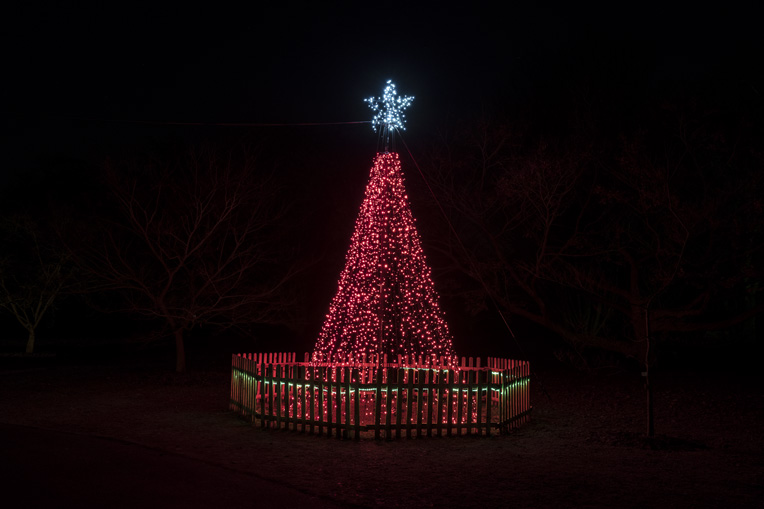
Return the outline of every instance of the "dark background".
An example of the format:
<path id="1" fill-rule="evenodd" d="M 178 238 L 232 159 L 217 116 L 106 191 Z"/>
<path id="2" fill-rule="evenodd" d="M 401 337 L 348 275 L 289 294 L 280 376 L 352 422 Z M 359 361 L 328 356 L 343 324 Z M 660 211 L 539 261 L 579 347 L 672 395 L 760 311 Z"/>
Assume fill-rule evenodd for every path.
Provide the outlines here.
<path id="1" fill-rule="evenodd" d="M 538 8 L 512 6 L 493 10 L 477 4 L 459 7 L 397 7 L 352 9 L 288 3 L 283 7 L 194 9 L 175 2 L 145 9 L 132 5 L 93 9 L 62 3 L 6 11 L 3 24 L 3 56 L 4 148 L 28 163 L 44 154 L 95 155 L 112 144 L 129 144 L 154 136 L 205 136 L 204 130 L 167 125 L 173 123 L 289 123 L 370 120 L 363 98 L 380 94 L 385 81 L 393 78 L 401 93 L 417 97 L 410 115 L 408 138 L 415 140 L 435 131 L 450 116 L 470 116 L 480 109 L 530 103 L 539 114 L 552 116 L 572 94 L 584 94 L 589 102 L 611 102 L 623 114 L 640 107 L 651 94 L 670 90 L 680 93 L 702 88 L 716 88 L 719 93 L 750 91 L 758 95 L 762 41 L 755 14 L 731 4 L 709 8 L 622 6 L 596 10 L 575 6 Z M 363 127 L 346 128 L 359 136 L 351 142 L 336 135 L 338 161 L 340 152 L 374 139 Z M 225 135 L 239 136 L 247 130 L 231 128 Z"/>
<path id="2" fill-rule="evenodd" d="M 371 114 L 362 98 L 380 95 L 386 79 L 393 79 L 402 95 L 415 95 L 404 137 L 416 160 L 439 131 L 488 111 L 522 112 L 517 121 L 521 128 L 552 130 L 574 109 L 584 105 L 597 112 L 605 128 L 625 129 L 635 123 L 644 105 L 658 97 L 669 101 L 699 94 L 731 109 L 762 104 L 762 38 L 757 15 L 734 5 L 648 8 L 643 3 L 596 9 L 577 6 L 537 8 L 513 5 L 492 9 L 479 4 L 416 6 L 370 5 L 360 9 L 297 3 L 246 9 L 172 3 L 148 8 L 129 4 L 92 8 L 62 2 L 6 9 L 2 17 L 2 160 L 0 186 L 5 211 L 48 200 L 87 199 L 105 158 L 122 158 L 157 146 L 206 143 L 249 144 L 264 148 L 291 184 L 297 219 L 307 232 L 293 241 L 318 261 L 305 283 L 309 305 L 299 330 L 286 333 L 291 350 L 310 349 L 334 289 L 378 140 L 368 124 L 312 125 L 370 120 Z M 460 351 L 471 350 L 459 337 L 495 327 L 496 318 L 486 318 L 488 324 L 476 325 L 452 303 L 445 302 Z M 415 215 L 428 215 L 417 203 L 423 185 L 403 154 Z M 79 333 L 90 323 L 96 329 L 117 319 L 89 315 L 76 320 Z M 57 323 L 73 328 L 58 310 Z M 520 325 L 519 334 L 539 334 Z M 275 339 L 265 349 L 280 349 Z"/>

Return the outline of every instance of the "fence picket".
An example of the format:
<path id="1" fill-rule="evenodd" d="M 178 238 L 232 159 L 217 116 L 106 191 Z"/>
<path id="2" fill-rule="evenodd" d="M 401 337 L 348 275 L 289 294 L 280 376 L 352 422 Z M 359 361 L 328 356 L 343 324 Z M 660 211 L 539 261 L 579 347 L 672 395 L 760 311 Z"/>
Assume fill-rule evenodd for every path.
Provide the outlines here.
<path id="1" fill-rule="evenodd" d="M 285 366 L 277 366 L 276 386 L 277 392 L 276 400 L 277 406 L 277 425 L 276 429 L 285 429 L 286 423 L 286 412 L 284 398 L 284 384 L 283 380 L 285 380 Z"/>
<path id="2" fill-rule="evenodd" d="M 268 364 L 267 371 L 267 375 L 268 379 L 267 383 L 268 389 L 268 411 L 266 427 L 272 427 L 273 407 L 274 391 L 273 378 L 272 374 L 273 366 L 272 364 Z"/>
<path id="3" fill-rule="evenodd" d="M 434 412 L 433 407 L 435 404 L 435 391 L 436 387 L 435 382 L 435 377 L 436 369 L 428 369 L 427 374 L 428 372 L 428 400 L 427 411 L 428 415 L 427 422 L 427 436 L 431 437 L 433 433 L 433 426 L 432 417 Z"/>
<path id="4" fill-rule="evenodd" d="M 318 416 L 317 414 L 318 422 L 318 435 L 321 436 L 323 435 L 323 426 L 325 422 L 324 415 L 323 407 L 324 401 L 323 386 L 324 388 L 325 369 L 323 366 L 318 368 L 317 383 L 317 395 L 318 399 L 317 408 Z"/>
<path id="5" fill-rule="evenodd" d="M 305 356 L 306 362 L 296 362 L 296 353 L 282 353 L 233 354 L 229 408 L 255 424 L 259 419 L 261 427 L 315 433 L 322 435 L 325 427 L 328 437 L 359 439 L 363 431 L 374 429 L 374 438 L 379 439 L 384 431 L 385 439 L 400 438 L 406 429 L 406 437 L 432 436 L 474 434 L 490 436 L 495 432 L 504 433 L 528 421 L 531 410 L 529 392 L 529 362 L 490 357 L 481 369 L 481 358 L 395 356 L 394 363 L 379 355 L 364 356 L 354 359 L 351 355 L 336 359 Z"/>
<path id="6" fill-rule="evenodd" d="M 298 391 L 300 398 L 300 429 L 303 434 L 306 430 L 306 390 L 307 390 L 305 382 L 307 379 L 307 368 L 301 366 L 297 366 L 298 379 L 295 382 L 295 386 L 298 387 L 298 380 L 300 381 Z"/>
<path id="7" fill-rule="evenodd" d="M 444 379 L 444 373 L 448 373 L 443 370 L 438 370 L 437 403 L 438 406 L 437 411 L 437 436 L 442 437 L 443 421 L 443 406 L 444 388 L 445 384 Z"/>
<path id="8" fill-rule="evenodd" d="M 394 386 L 390 376 L 394 372 L 394 368 L 386 367 L 388 368 L 384 368 L 386 377 L 386 397 L 385 406 L 386 410 L 385 421 L 385 438 L 389 440 L 392 438 L 391 431 L 391 423 L 393 408 L 393 399 L 392 395 Z"/>
<path id="9" fill-rule="evenodd" d="M 476 419 L 477 431 L 478 435 L 482 435 L 482 425 L 481 427 L 482 417 L 483 388 L 482 381 L 482 371 L 476 371 L 477 382 L 476 411 Z M 488 399 L 486 403 L 490 404 L 490 399 Z"/>
<path id="10" fill-rule="evenodd" d="M 374 419 L 375 439 L 379 440 L 380 436 L 380 426 L 382 391 L 382 368 L 377 366 L 376 373 L 375 389 L 376 391 Z"/>
<path id="11" fill-rule="evenodd" d="M 454 378 L 457 372 L 453 370 L 446 370 L 446 395 L 445 402 L 447 409 L 447 420 L 446 433 L 448 437 L 452 436 L 453 420 L 453 406 L 452 402 L 454 386 Z"/>
<path id="12" fill-rule="evenodd" d="M 327 391 L 326 400 L 326 411 L 327 433 L 327 437 L 331 439 L 332 433 L 332 429 L 333 425 L 332 421 L 333 417 L 333 409 L 332 405 L 333 401 L 333 397 L 332 368 L 328 367 L 326 370 L 326 393 Z"/>
<path id="13" fill-rule="evenodd" d="M 415 370 L 417 378 L 417 420 L 416 418 L 417 426 L 417 438 L 421 438 L 423 433 L 422 424 L 422 415 L 424 407 L 424 383 L 426 375 L 426 371 L 420 368 Z M 421 366 L 421 355 L 419 365 Z"/>
<path id="14" fill-rule="evenodd" d="M 399 367 L 395 368 L 397 392 L 396 397 L 396 423 L 395 436 L 398 440 L 401 436 L 402 406 L 404 386 L 404 369 Z"/>
<path id="15" fill-rule="evenodd" d="M 473 407 L 473 399 L 474 395 L 472 379 L 473 377 L 473 373 L 478 373 L 474 371 L 467 371 L 467 417 L 466 415 L 467 423 L 466 434 L 471 436 L 472 432 L 472 425 L 473 421 L 472 417 Z M 472 358 L 470 358 L 470 365 L 472 365 Z"/>
<path id="16" fill-rule="evenodd" d="M 290 369 L 291 371 L 290 378 L 292 381 L 291 386 L 292 394 L 291 398 L 292 414 L 292 430 L 297 432 L 298 428 L 298 424 L 299 420 L 298 415 L 298 386 L 297 381 L 299 378 L 299 366 L 293 364 Z"/>
<path id="17" fill-rule="evenodd" d="M 467 372 L 456 372 L 456 394 L 457 416 L 456 424 L 457 428 L 457 436 L 461 436 L 462 434 L 463 417 L 462 412 L 463 403 L 462 394 L 462 374 Z M 465 362 L 463 357 L 462 362 L 462 366 L 464 366 Z"/>
<path id="18" fill-rule="evenodd" d="M 343 368 L 343 376 L 345 400 L 344 403 L 345 408 L 344 412 L 345 420 L 345 424 L 341 438 L 349 438 L 351 435 L 351 395 L 350 388 L 351 370 L 347 366 Z"/>
<path id="19" fill-rule="evenodd" d="M 360 386 L 361 384 L 359 370 L 358 368 L 353 368 L 352 372 L 351 383 L 356 383 L 353 392 L 354 420 L 355 428 L 355 434 L 354 438 L 359 441 L 360 437 Z"/>
<path id="20" fill-rule="evenodd" d="M 317 368 L 310 366 L 312 367 L 308 367 L 310 372 L 309 385 L 308 383 L 309 391 L 309 399 L 310 403 L 309 410 L 310 425 L 309 427 L 311 435 L 314 433 L 315 425 L 315 401 L 314 382 Z"/>
<path id="21" fill-rule="evenodd" d="M 493 368 L 488 371 L 488 383 L 486 391 L 487 396 L 486 403 L 486 436 L 491 436 L 491 431 L 492 417 L 491 412 L 493 405 L 493 390 L 494 386 L 493 379 Z"/>
<path id="22" fill-rule="evenodd" d="M 413 386 L 414 374 L 414 370 L 409 368 L 405 371 L 407 371 L 407 381 L 408 383 L 406 395 L 407 393 L 406 421 L 406 436 L 409 440 L 412 436 L 412 407 L 414 396 Z"/>

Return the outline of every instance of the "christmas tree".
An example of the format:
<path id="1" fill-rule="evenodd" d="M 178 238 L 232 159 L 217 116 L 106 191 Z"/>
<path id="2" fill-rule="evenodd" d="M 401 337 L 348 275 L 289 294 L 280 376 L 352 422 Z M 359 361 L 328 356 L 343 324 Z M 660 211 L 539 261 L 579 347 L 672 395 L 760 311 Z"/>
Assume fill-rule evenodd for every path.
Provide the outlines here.
<path id="1" fill-rule="evenodd" d="M 393 358 L 398 355 L 453 356 L 452 341 L 431 276 L 405 190 L 404 179 L 398 154 L 387 150 L 394 130 L 403 128 L 402 110 L 409 105 L 413 97 L 397 97 L 393 83 L 389 82 L 381 100 L 367 99 L 376 114 L 373 123 L 374 127 L 380 126 L 386 149 L 375 157 L 366 191 L 346 258 L 346 265 L 340 276 L 338 290 L 331 304 L 313 354 L 314 361 L 361 359 L 362 355 L 385 354 Z"/>

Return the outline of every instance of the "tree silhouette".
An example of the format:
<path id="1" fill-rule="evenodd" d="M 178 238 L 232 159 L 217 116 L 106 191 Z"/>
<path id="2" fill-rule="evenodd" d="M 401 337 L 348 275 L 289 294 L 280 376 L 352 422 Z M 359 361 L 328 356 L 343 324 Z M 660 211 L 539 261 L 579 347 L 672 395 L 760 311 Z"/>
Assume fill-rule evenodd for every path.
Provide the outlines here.
<path id="1" fill-rule="evenodd" d="M 473 291 L 487 293 L 500 308 L 541 325 L 564 338 L 579 355 L 595 347 L 638 360 L 646 380 L 648 404 L 647 435 L 654 435 L 649 374 L 655 359 L 654 341 L 670 334 L 726 328 L 760 314 L 764 309 L 761 303 L 718 312 L 720 302 L 750 292 L 751 282 L 760 281 L 761 268 L 757 260 L 763 244 L 761 234 L 761 173 L 755 145 L 727 142 L 715 126 L 694 125 L 692 139 L 666 135 L 665 131 L 635 132 L 619 139 L 556 140 L 554 144 L 540 143 L 501 127 L 484 126 L 462 137 L 472 143 L 453 142 L 436 152 L 429 165 L 438 193 L 461 240 L 445 235 L 438 248 L 451 259 L 453 267 L 480 284 Z M 571 320 L 571 302 L 578 307 L 580 320 Z"/>
<path id="2" fill-rule="evenodd" d="M 12 314 L 28 333 L 25 351 L 28 355 L 34 352 L 37 328 L 60 295 L 74 286 L 73 265 L 64 250 L 53 242 L 51 232 L 44 232 L 42 227 L 30 215 L 14 215 L 0 219 L 0 228 L 4 250 L 0 263 L 0 306 Z"/>
<path id="3" fill-rule="evenodd" d="M 106 288 L 117 290 L 124 296 L 127 310 L 141 315 L 161 319 L 174 337 L 176 350 L 176 371 L 186 370 L 184 333 L 199 325 L 208 324 L 223 326 L 251 323 L 273 323 L 283 320 L 288 309 L 286 284 L 295 273 L 294 267 L 287 265 L 284 233 L 279 222 L 285 208 L 275 189 L 273 179 L 263 176 L 261 169 L 247 156 L 237 159 L 230 155 L 222 159 L 208 149 L 171 162 L 153 161 L 107 165 L 108 184 L 115 208 L 91 239 L 89 247 L 79 250 L 81 263 L 100 278 Z"/>

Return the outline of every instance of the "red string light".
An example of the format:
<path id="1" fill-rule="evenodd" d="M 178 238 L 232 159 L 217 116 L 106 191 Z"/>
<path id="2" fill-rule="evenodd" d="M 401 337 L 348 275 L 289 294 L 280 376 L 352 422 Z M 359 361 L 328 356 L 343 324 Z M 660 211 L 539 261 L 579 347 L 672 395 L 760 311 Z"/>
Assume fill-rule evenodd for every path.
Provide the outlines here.
<path id="1" fill-rule="evenodd" d="M 334 361 L 355 359 L 375 355 L 454 356 L 452 339 L 442 311 L 439 306 L 439 297 L 435 289 L 405 191 L 403 174 L 397 152 L 376 155 L 346 259 L 346 265 L 340 276 L 338 290 L 332 301 L 313 354 L 314 361 Z"/>

